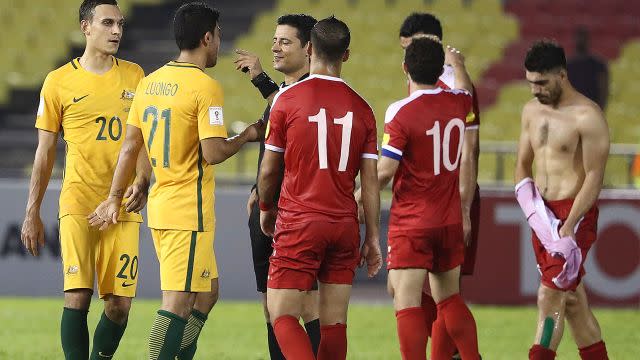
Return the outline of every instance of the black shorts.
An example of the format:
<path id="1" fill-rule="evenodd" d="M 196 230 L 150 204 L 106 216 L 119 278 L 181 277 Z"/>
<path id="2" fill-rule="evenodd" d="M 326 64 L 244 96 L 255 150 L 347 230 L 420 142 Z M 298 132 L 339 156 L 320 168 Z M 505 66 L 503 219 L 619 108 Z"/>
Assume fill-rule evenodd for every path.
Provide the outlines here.
<path id="1" fill-rule="evenodd" d="M 253 261 L 257 287 L 257 291 L 263 293 L 267 293 L 267 281 L 269 270 L 269 260 L 273 250 L 273 239 L 262 232 L 260 225 L 260 213 L 257 201 L 251 210 L 251 212 L 248 223 L 250 234 Z M 313 285 L 312 290 L 318 290 L 317 280 Z"/>

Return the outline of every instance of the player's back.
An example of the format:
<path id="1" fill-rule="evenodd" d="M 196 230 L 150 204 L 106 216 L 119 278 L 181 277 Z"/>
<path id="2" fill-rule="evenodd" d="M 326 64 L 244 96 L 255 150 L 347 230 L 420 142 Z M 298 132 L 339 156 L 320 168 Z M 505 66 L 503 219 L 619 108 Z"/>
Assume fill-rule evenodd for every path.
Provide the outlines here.
<path id="1" fill-rule="evenodd" d="M 200 147 L 200 140 L 207 137 L 226 137 L 222 117 L 223 94 L 219 84 L 195 65 L 188 63 L 170 62 L 145 78 L 140 82 L 129 123 L 141 129 L 156 181 L 149 195 L 149 226 L 158 229 L 174 229 L 200 231 L 211 231 L 213 227 L 213 197 L 214 187 L 213 168 L 204 161 Z"/>
<path id="2" fill-rule="evenodd" d="M 353 195 L 356 177 L 359 171 L 362 158 L 377 158 L 375 118 L 369 105 L 358 94 L 339 78 L 317 75 L 312 76 L 281 91 L 274 100 L 269 124 L 270 128 L 265 148 L 274 151 L 284 151 L 285 165 L 285 174 L 279 202 L 279 216 L 282 221 L 311 221 L 315 220 L 342 221 L 350 221 L 357 217 L 357 207 Z"/>
<path id="3" fill-rule="evenodd" d="M 408 97 L 389 106 L 385 119 L 385 132 L 382 154 L 400 161 L 393 183 L 393 199 L 390 222 L 390 228 L 409 228 L 420 229 L 444 226 L 461 222 L 461 207 L 459 189 L 459 168 L 465 124 L 464 120 L 471 110 L 471 98 L 468 93 L 456 90 L 444 90 L 439 88 L 432 90 L 417 90 Z"/>

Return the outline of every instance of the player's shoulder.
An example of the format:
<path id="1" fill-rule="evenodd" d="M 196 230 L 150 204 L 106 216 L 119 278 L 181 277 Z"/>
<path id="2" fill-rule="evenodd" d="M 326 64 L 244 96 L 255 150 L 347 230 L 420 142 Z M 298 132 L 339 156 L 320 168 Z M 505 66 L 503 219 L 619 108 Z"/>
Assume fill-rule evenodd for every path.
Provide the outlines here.
<path id="1" fill-rule="evenodd" d="M 606 121 L 604 114 L 600 106 L 590 99 L 585 96 L 581 94 L 577 94 L 578 96 L 575 102 L 572 106 L 572 111 L 575 115 L 576 119 L 581 123 L 587 125 L 595 123 L 607 122 Z"/>
<path id="2" fill-rule="evenodd" d="M 472 94 L 468 91 L 464 89 L 458 89 L 452 88 L 450 89 L 443 89 L 443 93 L 448 95 L 451 96 L 456 97 L 471 98 Z"/>
<path id="3" fill-rule="evenodd" d="M 391 104 L 388 107 L 385 114 L 385 123 L 389 123 L 393 121 L 400 114 L 411 109 L 411 104 L 422 96 L 424 93 L 424 91 L 415 91 L 407 97 L 406 97 Z"/>
<path id="4" fill-rule="evenodd" d="M 122 59 L 113 57 L 117 66 L 125 72 L 140 73 L 144 74 L 144 71 L 141 66 L 136 63 Z"/>
<path id="5" fill-rule="evenodd" d="M 45 83 L 50 83 L 65 80 L 68 75 L 79 68 L 79 64 L 77 63 L 77 59 L 72 59 L 72 60 L 49 72 L 45 79 Z"/>

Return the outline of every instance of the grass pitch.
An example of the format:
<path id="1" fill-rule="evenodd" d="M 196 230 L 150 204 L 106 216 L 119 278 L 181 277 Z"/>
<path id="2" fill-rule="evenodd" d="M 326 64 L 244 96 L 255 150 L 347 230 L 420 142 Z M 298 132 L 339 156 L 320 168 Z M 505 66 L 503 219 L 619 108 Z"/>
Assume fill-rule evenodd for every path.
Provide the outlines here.
<path id="1" fill-rule="evenodd" d="M 0 298 L 0 359 L 23 359 L 34 360 L 63 358 L 59 337 L 59 325 L 62 308 L 62 299 L 40 298 Z M 260 303 L 226 301 L 216 305 L 199 339 L 197 359 L 238 359 L 249 360 L 268 359 L 265 337 L 266 332 Z M 532 307 L 501 307 L 473 306 L 472 310 L 477 321 L 481 353 L 486 360 L 501 360 L 526 359 L 535 330 L 536 310 Z M 350 306 L 348 334 L 349 348 L 348 359 L 400 359 L 396 335 L 395 318 L 391 305 L 372 305 L 355 303 Z M 596 309 L 595 313 L 600 323 L 609 352 L 610 360 L 640 359 L 640 311 L 636 309 Z M 160 301 L 139 299 L 134 301 L 128 327 L 115 359 L 147 359 L 147 336 Z M 567 328 L 558 355 L 558 359 L 580 359 Z M 90 337 L 102 311 L 102 304 L 95 299 L 89 315 Z"/>

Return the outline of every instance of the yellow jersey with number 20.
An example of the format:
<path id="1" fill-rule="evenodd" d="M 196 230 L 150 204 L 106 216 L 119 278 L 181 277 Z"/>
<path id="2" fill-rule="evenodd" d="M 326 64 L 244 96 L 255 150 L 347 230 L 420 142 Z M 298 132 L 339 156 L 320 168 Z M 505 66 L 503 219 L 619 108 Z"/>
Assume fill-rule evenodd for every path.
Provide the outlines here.
<path id="1" fill-rule="evenodd" d="M 172 61 L 143 79 L 138 86 L 127 123 L 141 129 L 156 180 L 149 194 L 148 211 L 148 224 L 150 228 L 197 231 L 214 231 L 214 169 L 204 161 L 200 146 L 200 140 L 213 137 L 228 137 L 223 120 L 223 93 L 220 85 L 194 64 Z"/>

